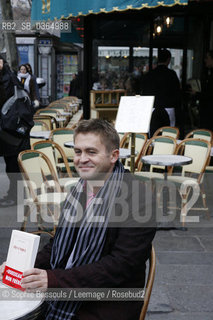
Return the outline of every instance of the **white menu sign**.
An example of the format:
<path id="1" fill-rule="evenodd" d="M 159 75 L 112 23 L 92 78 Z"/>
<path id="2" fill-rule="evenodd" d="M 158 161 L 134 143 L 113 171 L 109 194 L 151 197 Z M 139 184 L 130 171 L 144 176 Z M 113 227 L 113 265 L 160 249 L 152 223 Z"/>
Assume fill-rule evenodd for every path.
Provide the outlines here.
<path id="1" fill-rule="evenodd" d="M 117 114 L 115 127 L 118 132 L 146 133 L 149 132 L 151 118 L 154 101 L 154 96 L 121 96 L 120 102 Z"/>

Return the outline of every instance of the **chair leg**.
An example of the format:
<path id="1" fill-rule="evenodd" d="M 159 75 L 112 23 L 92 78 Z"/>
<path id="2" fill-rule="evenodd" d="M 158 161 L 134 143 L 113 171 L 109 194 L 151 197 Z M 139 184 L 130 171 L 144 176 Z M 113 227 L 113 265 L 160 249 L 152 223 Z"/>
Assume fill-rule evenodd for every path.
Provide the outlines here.
<path id="1" fill-rule="evenodd" d="M 37 234 L 47 234 L 51 236 L 52 238 L 54 235 L 54 229 L 51 228 L 51 229 L 44 227 L 43 222 L 46 220 L 43 220 L 41 213 L 41 211 L 44 212 L 44 209 L 42 209 L 42 205 L 37 204 L 36 206 L 37 208 L 37 222 L 38 230 L 32 233 Z M 48 205 L 45 205 L 45 206 L 47 210 L 47 211 L 51 212 L 50 207 L 49 209 Z"/>
<path id="2" fill-rule="evenodd" d="M 37 217 L 37 223 L 38 229 L 39 231 L 43 229 L 43 220 L 41 214 L 41 206 L 37 204 L 36 206 L 37 210 L 37 214 L 36 219 Z"/>
<path id="3" fill-rule="evenodd" d="M 181 210 L 180 219 L 182 223 L 182 227 L 185 228 L 185 222 L 187 214 L 187 200 L 188 196 L 186 192 L 185 194 L 181 194 Z"/>
<path id="4" fill-rule="evenodd" d="M 201 185 L 200 192 L 201 190 L 201 195 L 204 209 L 206 212 L 207 218 L 210 219 L 210 215 L 209 210 L 207 206 L 206 200 L 206 196 L 203 185 Z"/>
<path id="5" fill-rule="evenodd" d="M 20 229 L 21 231 L 25 231 L 26 230 L 26 226 L 27 222 L 30 212 L 30 208 L 27 204 L 25 207 L 24 205 L 24 219 L 23 221 Z"/>

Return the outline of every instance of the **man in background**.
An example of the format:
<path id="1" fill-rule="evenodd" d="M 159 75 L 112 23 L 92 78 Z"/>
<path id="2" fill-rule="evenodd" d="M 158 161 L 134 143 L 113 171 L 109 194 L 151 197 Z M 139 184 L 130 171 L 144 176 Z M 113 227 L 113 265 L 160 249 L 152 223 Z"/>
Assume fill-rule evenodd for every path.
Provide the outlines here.
<path id="1" fill-rule="evenodd" d="M 176 126 L 176 119 L 178 120 L 181 107 L 181 96 L 180 83 L 178 78 L 176 72 L 168 68 L 171 60 L 171 54 L 169 50 L 160 50 L 158 56 L 158 64 L 155 69 L 150 71 L 144 76 L 142 90 L 143 95 L 151 95 L 155 96 L 154 109 L 151 120 L 150 127 L 150 137 L 159 127 L 166 126 Z"/>

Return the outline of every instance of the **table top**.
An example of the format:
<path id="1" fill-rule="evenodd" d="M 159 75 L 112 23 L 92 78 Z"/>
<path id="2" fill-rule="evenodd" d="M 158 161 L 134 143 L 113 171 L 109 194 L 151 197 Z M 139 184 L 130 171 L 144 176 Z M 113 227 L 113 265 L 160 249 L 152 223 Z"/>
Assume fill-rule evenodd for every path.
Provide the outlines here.
<path id="1" fill-rule="evenodd" d="M 39 307 L 39 305 L 44 301 L 41 299 L 25 299 L 27 300 L 11 298 L 14 300 L 12 300 L 0 299 L 0 311 L 1 309 L 0 316 L 0 320 L 10 320 L 21 319 L 19 318 L 25 316 Z M 4 297 L 3 292 L 6 292 L 7 296 L 9 296 L 14 297 L 14 293 L 21 294 L 22 292 L 16 289 L 8 287 L 1 282 L 0 283 L 0 290 L 2 290 L 2 297 L 3 295 Z"/>
<path id="2" fill-rule="evenodd" d="M 131 157 L 131 149 L 124 148 L 120 148 L 119 151 L 119 158 L 123 159 Z"/>
<path id="3" fill-rule="evenodd" d="M 141 159 L 142 162 L 149 164 L 158 165 L 169 166 L 173 166 L 186 165 L 192 163 L 192 158 L 180 155 L 163 155 L 159 154 L 161 155 L 151 155 L 143 156 Z"/>
<path id="4" fill-rule="evenodd" d="M 66 118 L 64 117 L 55 117 L 55 118 L 57 122 L 61 122 L 66 121 Z"/>
<path id="5" fill-rule="evenodd" d="M 30 137 L 33 138 L 45 139 L 48 140 L 50 135 L 51 131 L 34 131 L 30 132 Z"/>
<path id="6" fill-rule="evenodd" d="M 69 142 L 65 142 L 64 145 L 65 147 L 72 148 L 74 147 L 74 142 L 72 141 L 67 141 Z"/>
<path id="7" fill-rule="evenodd" d="M 119 149 L 120 153 L 119 158 L 123 159 L 128 158 L 131 156 L 131 149 L 123 148 L 121 148 Z M 69 142 L 65 142 L 64 145 L 65 147 L 72 148 L 74 147 L 74 142 L 72 141 L 67 141 Z"/>
<path id="8" fill-rule="evenodd" d="M 60 113 L 62 116 L 71 116 L 72 114 L 72 112 L 66 112 L 64 111 Z"/>

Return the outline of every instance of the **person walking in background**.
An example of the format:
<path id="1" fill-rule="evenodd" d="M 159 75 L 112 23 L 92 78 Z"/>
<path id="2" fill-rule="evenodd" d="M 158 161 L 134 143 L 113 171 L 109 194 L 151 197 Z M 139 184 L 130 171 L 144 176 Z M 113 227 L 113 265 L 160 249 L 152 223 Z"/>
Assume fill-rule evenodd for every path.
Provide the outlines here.
<path id="1" fill-rule="evenodd" d="M 6 196 L 0 199 L 0 207 L 5 207 L 10 206 L 16 204 L 17 198 L 17 180 L 20 179 L 20 172 L 17 159 L 19 152 L 23 150 L 30 149 L 30 139 L 29 135 L 24 136 L 20 138 L 9 135 L 9 138 L 4 136 L 0 135 L 0 155 L 4 156 L 6 167 L 6 171 L 9 181 L 9 188 Z M 14 84 L 13 77 L 17 79 L 15 75 L 11 71 L 6 61 L 0 56 L 0 110 L 8 99 L 14 95 Z"/>
<path id="2" fill-rule="evenodd" d="M 39 102 L 37 99 L 36 89 L 35 82 L 30 74 L 27 69 L 26 64 L 25 66 L 24 64 L 19 66 L 19 71 L 17 76 L 19 80 L 22 84 L 24 87 L 24 88 L 28 93 L 31 100 L 35 107 L 37 107 L 39 106 Z"/>
<path id="3" fill-rule="evenodd" d="M 72 80 L 70 82 L 69 96 L 74 96 L 80 98 L 80 86 L 79 79 L 78 75 L 74 73 L 73 75 L 72 73 Z"/>
<path id="4" fill-rule="evenodd" d="M 38 85 L 36 81 L 36 76 L 34 75 L 33 74 L 31 65 L 28 63 L 25 64 L 25 65 L 27 69 L 27 72 L 30 74 L 34 84 L 35 89 L 35 93 L 36 99 L 40 105 L 40 98 L 39 89 Z M 36 103 L 37 105 L 37 102 Z"/>
<path id="5" fill-rule="evenodd" d="M 155 69 L 150 71 L 143 77 L 142 95 L 151 95 L 155 96 L 154 109 L 151 120 L 150 127 L 150 137 L 159 127 L 166 126 L 176 126 L 179 119 L 181 107 L 181 94 L 180 83 L 178 78 L 176 72 L 168 68 L 168 66 L 171 60 L 171 54 L 169 50 L 160 50 L 158 56 L 158 64 Z"/>

